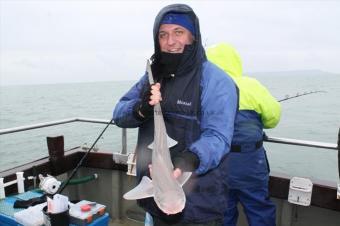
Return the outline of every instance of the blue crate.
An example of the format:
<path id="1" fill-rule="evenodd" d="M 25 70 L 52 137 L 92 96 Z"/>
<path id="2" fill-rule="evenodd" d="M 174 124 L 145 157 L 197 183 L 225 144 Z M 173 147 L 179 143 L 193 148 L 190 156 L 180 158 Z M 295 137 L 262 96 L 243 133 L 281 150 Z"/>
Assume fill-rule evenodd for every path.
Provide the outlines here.
<path id="1" fill-rule="evenodd" d="M 109 215 L 110 214 L 106 213 L 104 215 L 100 217 L 95 220 L 90 224 L 87 225 L 89 226 L 108 226 L 109 220 Z"/>
<path id="2" fill-rule="evenodd" d="M 3 226 L 18 226 L 19 224 L 12 218 L 6 215 L 0 213 L 0 225 Z"/>

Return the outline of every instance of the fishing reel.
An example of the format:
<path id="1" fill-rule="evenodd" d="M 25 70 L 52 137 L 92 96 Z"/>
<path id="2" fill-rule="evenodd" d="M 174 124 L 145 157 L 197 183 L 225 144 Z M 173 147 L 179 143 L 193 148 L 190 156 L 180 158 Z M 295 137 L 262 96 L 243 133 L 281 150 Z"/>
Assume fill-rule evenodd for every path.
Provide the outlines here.
<path id="1" fill-rule="evenodd" d="M 43 175 L 39 174 L 40 184 L 39 183 L 39 188 L 46 193 L 51 195 L 55 194 L 58 190 L 61 184 L 61 182 L 56 179 L 56 178 L 52 176 L 47 174 L 47 175 L 45 178 Z"/>

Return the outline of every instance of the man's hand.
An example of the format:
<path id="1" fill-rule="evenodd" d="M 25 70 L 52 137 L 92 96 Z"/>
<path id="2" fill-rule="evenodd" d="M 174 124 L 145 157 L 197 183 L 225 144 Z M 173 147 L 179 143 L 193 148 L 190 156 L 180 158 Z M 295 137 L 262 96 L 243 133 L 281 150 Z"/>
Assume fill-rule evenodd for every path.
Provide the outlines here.
<path id="1" fill-rule="evenodd" d="M 182 175 L 182 170 L 179 168 L 175 168 L 174 172 L 173 170 L 173 175 L 175 179 L 176 179 Z"/>
<path id="2" fill-rule="evenodd" d="M 160 89 L 161 87 L 160 83 L 157 83 L 151 86 L 151 94 L 149 103 L 152 107 L 153 106 L 157 104 L 161 102 L 160 101 L 162 100 Z"/>
<path id="3" fill-rule="evenodd" d="M 153 106 L 157 104 L 162 100 L 161 96 L 160 87 L 160 83 L 155 83 L 157 84 L 152 85 L 149 90 L 145 92 L 142 98 L 142 102 L 141 102 L 136 110 L 139 116 L 145 119 L 151 117 L 153 113 Z"/>
<path id="4" fill-rule="evenodd" d="M 175 168 L 173 172 L 173 177 L 176 179 L 182 175 L 182 170 L 178 168 Z M 152 164 L 149 164 L 148 166 L 149 168 L 149 172 L 152 180 Z"/>

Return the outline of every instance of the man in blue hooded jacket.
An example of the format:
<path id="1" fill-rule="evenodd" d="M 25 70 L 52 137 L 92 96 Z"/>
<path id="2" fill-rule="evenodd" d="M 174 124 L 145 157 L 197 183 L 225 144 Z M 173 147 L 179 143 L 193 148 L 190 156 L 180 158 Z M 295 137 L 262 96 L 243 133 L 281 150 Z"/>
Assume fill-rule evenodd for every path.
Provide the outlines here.
<path id="1" fill-rule="evenodd" d="M 237 203 L 241 203 L 250 226 L 275 226 L 275 206 L 269 198 L 268 188 L 269 174 L 269 166 L 267 162 L 266 153 L 262 143 L 263 133 L 263 128 L 273 128 L 279 123 L 281 112 L 281 108 L 279 103 L 269 92 L 263 85 L 253 78 L 242 76 L 242 65 L 240 56 L 237 52 L 231 45 L 225 43 L 221 43 L 207 49 L 207 55 L 209 60 L 221 68 L 233 78 L 239 90 L 239 107 L 235 121 L 234 131 L 230 153 L 228 156 L 228 170 L 226 175 L 227 183 L 229 188 L 228 197 L 228 205 L 225 215 L 224 226 L 236 226 L 238 215 Z"/>
<path id="2" fill-rule="evenodd" d="M 186 170 L 194 172 L 188 181 L 184 184 L 183 189 L 186 195 L 186 203 L 183 211 L 177 214 L 168 215 L 160 210 L 152 198 L 138 200 L 139 205 L 152 215 L 155 226 L 164 225 L 221 225 L 226 204 L 225 189 L 221 178 L 226 170 L 226 155 L 229 151 L 234 128 L 234 122 L 237 106 L 237 92 L 236 87 L 232 79 L 216 66 L 207 61 L 204 49 L 202 45 L 198 19 L 194 12 L 189 6 L 182 4 L 168 5 L 160 11 L 155 20 L 153 32 L 154 42 L 154 53 L 152 57 L 152 73 L 156 83 L 150 86 L 146 74 L 122 97 L 116 106 L 112 116 L 117 126 L 128 128 L 139 127 L 138 137 L 136 150 L 137 154 L 137 178 L 139 182 L 144 175 L 151 176 L 148 167 L 151 162 L 151 152 L 147 147 L 153 140 L 154 125 L 153 118 L 153 105 L 161 103 L 166 129 L 168 136 L 177 141 L 177 145 L 169 149 L 174 167 L 174 178 Z"/>

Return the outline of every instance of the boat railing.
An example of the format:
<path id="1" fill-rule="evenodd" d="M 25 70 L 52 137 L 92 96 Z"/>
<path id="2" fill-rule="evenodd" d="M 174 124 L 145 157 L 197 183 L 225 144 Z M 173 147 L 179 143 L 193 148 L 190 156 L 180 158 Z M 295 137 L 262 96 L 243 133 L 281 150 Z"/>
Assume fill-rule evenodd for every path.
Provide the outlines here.
<path id="1" fill-rule="evenodd" d="M 86 122 L 90 123 L 107 124 L 111 122 L 110 120 L 98 119 L 90 118 L 77 117 L 73 118 L 69 118 L 60 120 L 46 122 L 42 123 L 38 123 L 30 125 L 8 128 L 4 129 L 0 129 L 0 135 L 1 135 L 20 132 L 24 131 L 37 129 L 54 126 L 63 124 L 67 124 L 77 122 Z M 125 128 L 123 129 L 122 130 L 122 149 L 121 154 L 126 154 L 127 152 L 127 133 Z M 114 125 L 114 121 L 110 124 Z"/>
<path id="2" fill-rule="evenodd" d="M 305 140 L 301 140 L 288 138 L 270 137 L 266 137 L 265 136 L 264 141 L 274 143 L 286 144 L 291 145 L 301 146 L 310 147 L 321 148 L 325 149 L 338 150 L 338 145 L 336 144 L 331 143 L 319 142 Z"/>
<path id="3" fill-rule="evenodd" d="M 3 129 L 0 129 L 0 135 L 15 133 L 24 131 L 37 129 L 59 125 L 63 124 L 67 124 L 77 122 L 84 122 L 100 124 L 106 124 L 106 125 L 110 124 L 115 125 L 114 121 L 99 119 L 90 118 L 74 117 L 76 118 L 71 118 L 54 121 L 52 121 L 23 126 Z M 338 167 L 339 179 L 340 177 L 340 129 L 338 135 L 338 140 L 337 144 L 335 143 L 315 142 L 317 141 L 301 140 L 288 138 L 264 136 L 264 141 L 267 142 L 282 144 L 288 145 L 301 146 L 334 150 L 338 151 Z M 122 140 L 122 149 L 120 153 L 115 153 L 113 156 L 116 162 L 115 154 L 126 159 L 127 153 L 127 129 L 123 128 L 122 131 L 121 142 Z M 338 184 L 338 200 L 340 197 L 340 184 Z"/>
<path id="4" fill-rule="evenodd" d="M 64 124 L 72 123 L 77 122 L 83 122 L 105 124 L 111 123 L 109 124 L 116 125 L 113 121 L 102 119 L 76 117 L 74 118 L 70 118 L 59 120 L 46 122 L 23 126 L 3 129 L 0 129 L 0 135 L 20 132 L 24 131 L 37 129 Z M 274 137 L 270 137 L 266 135 L 264 137 L 264 141 L 267 142 L 292 145 L 319 148 L 331 150 L 338 150 L 338 167 L 339 179 L 340 177 L 340 130 L 339 128 L 338 139 L 338 143 L 330 143 L 302 140 L 288 138 Z M 122 149 L 119 154 L 126 155 L 127 153 L 127 129 L 123 128 L 122 131 L 121 141 Z"/>
<path id="5" fill-rule="evenodd" d="M 110 120 L 96 119 L 90 118 L 74 117 L 76 118 L 71 118 L 47 122 L 34 124 L 25 126 L 15 127 L 4 129 L 0 129 L 0 135 L 19 132 L 23 131 L 36 129 L 53 126 L 62 124 L 66 124 L 76 122 L 83 122 L 96 123 L 107 124 L 111 121 Z M 110 124 L 113 124 L 114 126 L 114 122 Z"/>
<path id="6" fill-rule="evenodd" d="M 93 123 L 106 124 L 110 123 L 110 120 L 100 119 L 88 118 L 78 117 L 73 118 L 69 118 L 60 120 L 46 122 L 23 126 L 3 129 L 0 129 L 0 135 L 8 134 L 13 133 L 20 132 L 28 130 L 32 130 L 47 127 L 77 122 L 84 122 Z M 274 143 L 302 146 L 320 148 L 334 150 L 339 150 L 339 144 L 333 143 L 318 142 L 314 141 L 302 140 L 297 139 L 273 137 L 265 136 L 263 141 Z M 127 154 L 127 135 L 126 130 L 128 129 L 122 128 L 122 154 Z M 115 125 L 114 121 L 110 124 Z M 338 135 L 340 138 L 340 129 Z"/>

